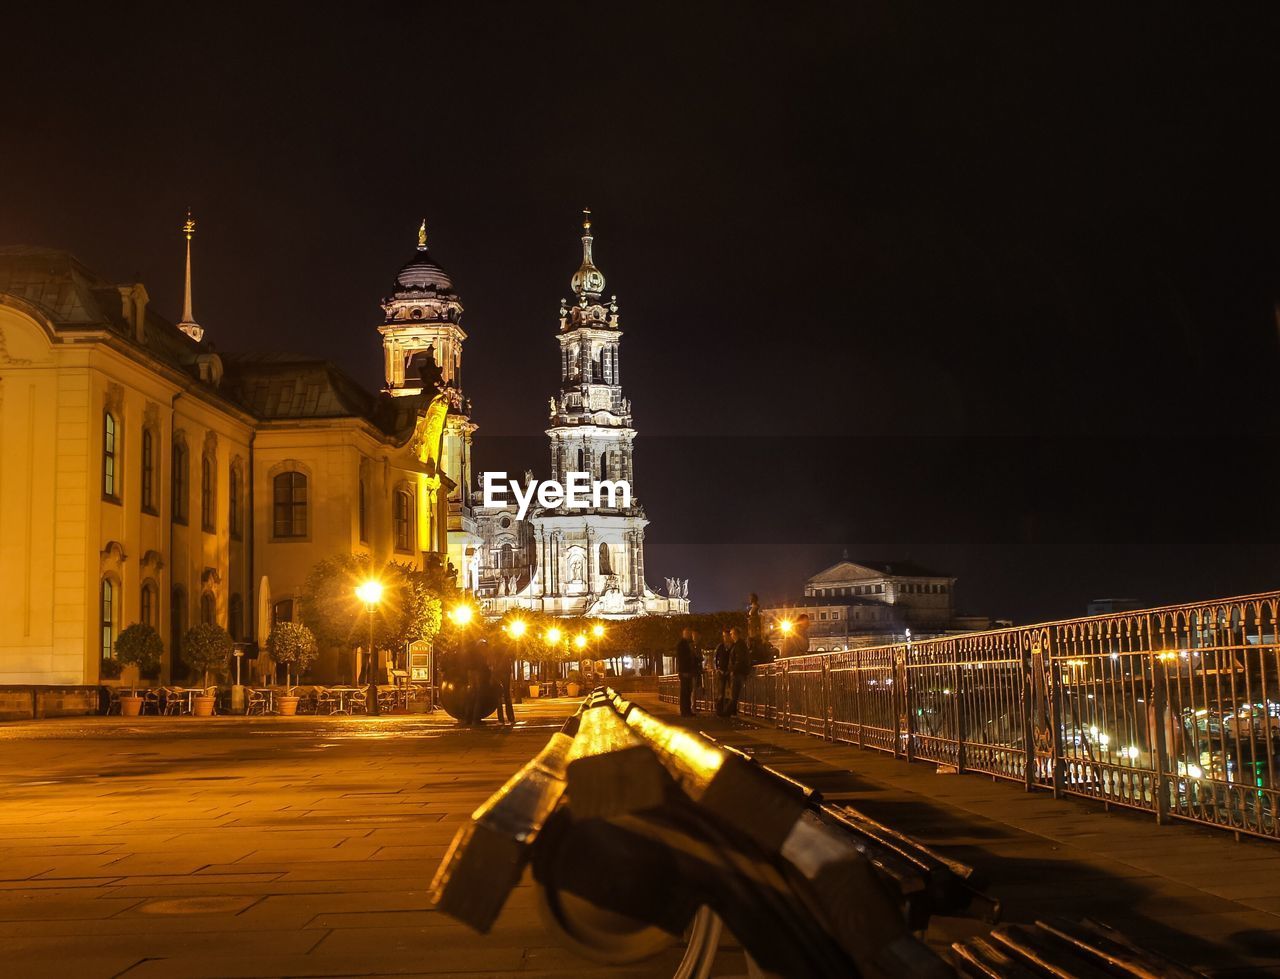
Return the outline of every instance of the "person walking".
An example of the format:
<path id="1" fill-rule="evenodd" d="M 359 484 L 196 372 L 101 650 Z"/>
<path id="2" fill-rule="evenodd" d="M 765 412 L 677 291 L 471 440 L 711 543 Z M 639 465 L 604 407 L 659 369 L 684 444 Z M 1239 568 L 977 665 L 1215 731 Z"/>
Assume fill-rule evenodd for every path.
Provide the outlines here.
<path id="1" fill-rule="evenodd" d="M 681 630 L 681 639 L 676 643 L 675 654 L 676 666 L 679 679 L 679 701 L 681 717 L 695 717 L 692 700 L 696 674 L 699 664 L 697 655 L 692 644 L 692 630 L 686 627 Z"/>
<path id="2" fill-rule="evenodd" d="M 463 658 L 466 674 L 467 690 L 466 725 L 481 725 L 483 717 L 482 713 L 488 681 L 487 644 L 484 639 L 468 636 L 464 639 Z"/>
<path id="3" fill-rule="evenodd" d="M 743 687 L 752 670 L 753 658 L 749 644 L 745 641 L 739 629 L 735 627 L 729 632 L 732 643 L 729 652 L 729 663 L 730 697 L 726 712 L 729 717 L 738 714 L 738 705 Z"/>
<path id="4" fill-rule="evenodd" d="M 722 630 L 721 642 L 716 646 L 713 656 L 713 663 L 716 680 L 715 705 L 717 713 L 724 713 L 727 707 L 727 699 L 729 695 L 729 686 L 730 654 L 733 643 L 730 629 L 726 628 Z"/>
<path id="5" fill-rule="evenodd" d="M 490 664 L 492 679 L 499 691 L 499 700 L 497 712 L 499 724 L 515 724 L 511 689 L 514 658 L 511 648 L 511 641 L 503 635 L 497 638 L 490 648 Z"/>

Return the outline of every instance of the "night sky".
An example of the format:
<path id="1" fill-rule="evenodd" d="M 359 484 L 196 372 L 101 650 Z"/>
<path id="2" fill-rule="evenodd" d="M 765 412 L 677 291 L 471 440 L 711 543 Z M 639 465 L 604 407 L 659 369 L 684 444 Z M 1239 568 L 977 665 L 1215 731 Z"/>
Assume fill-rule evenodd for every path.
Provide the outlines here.
<path id="1" fill-rule="evenodd" d="M 1280 238 L 1277 19 L 1261 5 L 1174 15 L 1168 6 L 1042 8 L 854 2 L 827 8 L 814 5 L 644 5 L 644 18 L 620 17 L 612 6 L 445 4 L 288 5 L 127 8 L 6 15 L 0 242 L 65 247 L 109 279 L 144 281 L 161 312 L 179 318 L 184 208 L 195 209 L 195 316 L 220 351 L 269 347 L 331 358 L 372 388 L 381 383 L 378 306 L 426 216 L 433 257 L 451 273 L 467 309 L 463 380 L 479 425 L 477 468 L 548 469 L 543 424 L 557 377 L 557 309 L 579 260 L 579 209 L 593 208 L 598 262 L 622 308 L 622 377 L 639 429 L 635 491 L 649 513 L 648 580 L 689 576 L 696 610 L 740 605 L 748 589 L 781 600 L 847 548 L 854 559 L 909 559 L 958 576 L 962 609 L 1025 621 L 1082 614 L 1089 598 L 1117 595 L 1157 603 L 1276 588 Z"/>

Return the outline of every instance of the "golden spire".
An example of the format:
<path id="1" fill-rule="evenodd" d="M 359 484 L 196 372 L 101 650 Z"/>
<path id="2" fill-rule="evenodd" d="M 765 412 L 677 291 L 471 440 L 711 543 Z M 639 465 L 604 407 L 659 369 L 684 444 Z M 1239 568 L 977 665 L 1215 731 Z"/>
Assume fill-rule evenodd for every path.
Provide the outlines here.
<path id="1" fill-rule="evenodd" d="M 419 250 L 425 250 L 427 247 L 427 239 L 425 218 L 423 218 L 418 231 L 418 244 L 417 246 Z"/>
<path id="2" fill-rule="evenodd" d="M 583 223 L 582 227 L 585 232 L 590 232 L 591 226 L 591 210 L 588 208 L 583 208 Z"/>
<path id="3" fill-rule="evenodd" d="M 188 207 L 187 216 L 182 229 L 186 240 L 186 261 L 184 298 L 182 319 L 177 327 L 198 343 L 202 338 L 204 330 L 194 321 L 192 301 L 191 248 L 191 242 L 195 228 L 195 222 Z"/>

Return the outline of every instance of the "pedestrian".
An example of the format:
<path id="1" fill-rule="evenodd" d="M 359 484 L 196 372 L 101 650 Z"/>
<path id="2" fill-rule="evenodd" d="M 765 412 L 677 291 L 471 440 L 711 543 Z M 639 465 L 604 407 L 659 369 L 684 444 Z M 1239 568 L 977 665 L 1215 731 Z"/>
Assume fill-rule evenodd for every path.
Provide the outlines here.
<path id="1" fill-rule="evenodd" d="M 498 687 L 499 699 L 497 713 L 500 724 L 515 724 L 511 689 L 514 660 L 509 639 L 504 635 L 498 637 L 490 648 L 490 666 L 492 681 Z"/>
<path id="2" fill-rule="evenodd" d="M 466 725 L 478 725 L 482 723 L 482 713 L 486 697 L 488 682 L 487 643 L 482 639 L 467 635 L 463 644 L 463 663 L 465 667 L 467 684 L 465 721 Z"/>
<path id="3" fill-rule="evenodd" d="M 681 639 L 676 643 L 675 654 L 676 666 L 679 679 L 680 717 L 695 717 L 692 699 L 698 664 L 697 655 L 692 644 L 692 630 L 686 626 L 681 632 Z"/>
<path id="4" fill-rule="evenodd" d="M 747 614 L 747 641 L 752 653 L 754 662 L 758 663 L 766 661 L 768 657 L 765 653 L 765 644 L 763 639 L 762 620 L 758 596 L 756 593 L 750 593 Z"/>
<path id="5" fill-rule="evenodd" d="M 722 630 L 721 642 L 716 647 L 713 656 L 713 663 L 716 679 L 716 713 L 724 713 L 729 693 L 729 682 L 730 652 L 733 644 L 730 629 L 726 628 Z"/>
<path id="6" fill-rule="evenodd" d="M 730 699 L 726 713 L 730 716 L 736 715 L 741 694 L 744 685 L 752 670 L 752 653 L 748 644 L 744 639 L 739 629 L 735 627 L 730 632 L 732 643 L 729 652 Z"/>

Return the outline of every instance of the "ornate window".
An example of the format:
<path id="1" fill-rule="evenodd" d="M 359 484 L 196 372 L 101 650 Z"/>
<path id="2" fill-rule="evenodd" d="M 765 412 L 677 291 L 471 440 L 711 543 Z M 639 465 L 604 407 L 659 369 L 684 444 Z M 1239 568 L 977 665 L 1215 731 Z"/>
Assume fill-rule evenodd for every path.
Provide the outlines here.
<path id="1" fill-rule="evenodd" d="M 155 472 L 154 449 L 154 436 L 151 428 L 143 428 L 141 440 L 141 505 L 143 510 L 152 513 L 156 513 L 155 498 Z"/>
<path id="2" fill-rule="evenodd" d="M 212 592 L 206 591 L 201 595 L 201 624 L 216 624 L 216 598 Z"/>
<path id="3" fill-rule="evenodd" d="M 393 501 L 393 533 L 395 550 L 403 552 L 412 552 L 413 534 L 413 492 L 408 488 L 400 488 L 395 491 Z"/>
<path id="4" fill-rule="evenodd" d="M 189 488 L 188 481 L 189 471 L 188 452 L 185 441 L 175 439 L 172 451 L 172 476 L 171 480 L 173 499 L 172 507 L 174 523 L 186 524 L 188 518 Z"/>
<path id="5" fill-rule="evenodd" d="M 581 472 L 585 471 L 585 456 L 584 449 L 580 448 L 577 451 L 577 471 Z"/>
<path id="6" fill-rule="evenodd" d="M 613 574 L 609 548 L 607 543 L 601 542 L 599 546 L 599 573 L 602 575 L 608 575 Z"/>
<path id="7" fill-rule="evenodd" d="M 242 471 L 238 463 L 234 463 L 231 468 L 228 488 L 229 496 L 229 531 L 231 538 L 237 540 L 241 539 L 243 534 L 242 519 L 242 502 L 243 484 Z"/>
<path id="8" fill-rule="evenodd" d="M 514 569 L 515 565 L 515 558 L 513 546 L 508 542 L 501 545 L 498 555 L 498 565 L 499 569 L 506 570 Z"/>
<path id="9" fill-rule="evenodd" d="M 207 532 L 213 532 L 215 528 L 214 495 L 214 460 L 208 455 L 204 455 L 202 459 L 201 478 L 201 518 L 202 528 Z"/>
<path id="10" fill-rule="evenodd" d="M 294 604 L 293 599 L 282 599 L 274 603 L 272 609 L 272 624 L 273 626 L 281 622 L 291 622 L 293 619 L 293 610 Z"/>
<path id="11" fill-rule="evenodd" d="M 116 631 L 116 618 L 118 598 L 118 587 L 109 577 L 105 577 L 101 580 L 100 596 L 101 658 L 106 659 L 112 658 Z"/>
<path id="12" fill-rule="evenodd" d="M 608 471 L 609 453 L 607 450 L 601 453 L 599 463 L 599 478 L 606 481 L 609 477 Z"/>
<path id="13" fill-rule="evenodd" d="M 103 431 L 102 490 L 105 498 L 115 501 L 119 501 L 118 442 L 118 423 L 111 411 L 105 411 L 103 417 Z"/>
<path id="14" fill-rule="evenodd" d="M 297 471 L 287 471 L 275 476 L 273 482 L 273 507 L 274 511 L 273 534 L 275 538 L 298 538 L 307 536 L 307 498 L 308 480 L 306 475 Z"/>
<path id="15" fill-rule="evenodd" d="M 155 628 L 158 626 L 159 600 L 158 586 L 152 581 L 148 581 L 143 584 L 140 599 L 140 620 L 142 624 Z"/>

